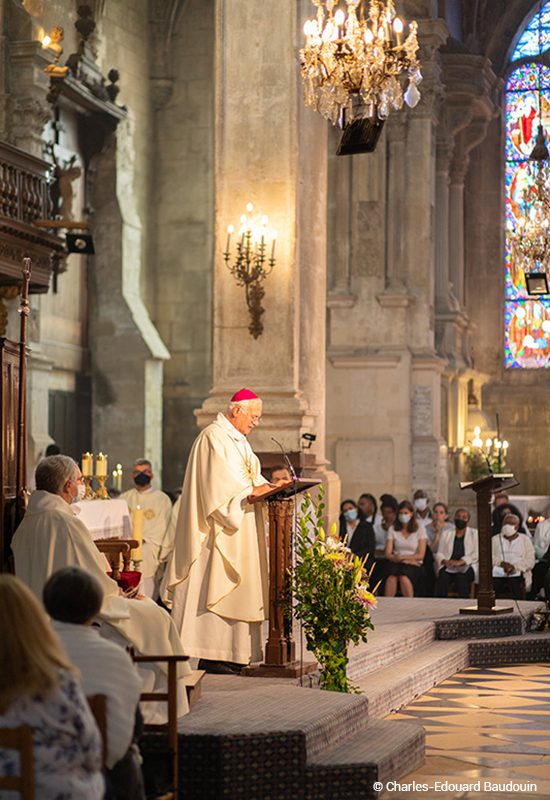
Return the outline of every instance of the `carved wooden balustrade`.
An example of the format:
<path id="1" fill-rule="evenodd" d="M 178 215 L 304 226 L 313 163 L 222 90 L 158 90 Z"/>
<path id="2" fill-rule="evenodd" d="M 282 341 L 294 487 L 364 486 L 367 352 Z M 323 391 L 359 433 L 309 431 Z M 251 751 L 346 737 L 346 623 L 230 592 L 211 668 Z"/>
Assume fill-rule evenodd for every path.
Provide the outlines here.
<path id="1" fill-rule="evenodd" d="M 0 286 L 12 286 L 20 283 L 22 258 L 28 257 L 32 258 L 33 266 L 30 292 L 47 292 L 54 263 L 65 252 L 64 243 L 60 238 L 34 226 L 34 220 L 50 218 L 51 206 L 48 183 L 50 164 L 0 140 Z"/>

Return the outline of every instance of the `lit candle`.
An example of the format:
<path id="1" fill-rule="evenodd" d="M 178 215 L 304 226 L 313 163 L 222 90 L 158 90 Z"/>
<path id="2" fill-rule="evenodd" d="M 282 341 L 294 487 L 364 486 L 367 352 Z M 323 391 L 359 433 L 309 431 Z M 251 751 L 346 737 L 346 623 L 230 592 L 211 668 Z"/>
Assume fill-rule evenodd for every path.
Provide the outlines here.
<path id="1" fill-rule="evenodd" d="M 100 452 L 96 459 L 96 477 L 107 478 L 108 474 L 108 459 L 106 455 Z"/>
<path id="2" fill-rule="evenodd" d="M 396 17 L 393 22 L 393 28 L 396 34 L 397 42 L 397 46 L 401 45 L 403 29 L 403 23 L 399 17 Z"/>
<path id="3" fill-rule="evenodd" d="M 337 29 L 337 38 L 341 38 L 341 31 L 340 29 L 343 24 L 345 19 L 345 15 L 342 9 L 338 9 L 334 16 L 334 21 L 336 25 Z"/>
<path id="4" fill-rule="evenodd" d="M 234 226 L 230 224 L 227 228 L 227 236 L 226 249 L 226 253 L 229 253 L 230 247 L 230 242 L 231 236 L 234 231 Z"/>
<path id="5" fill-rule="evenodd" d="M 144 510 L 138 505 L 132 512 L 132 535 L 133 539 L 139 542 L 138 547 L 132 550 L 132 556 L 134 561 L 142 561 L 143 527 Z"/>
<path id="6" fill-rule="evenodd" d="M 93 475 L 93 456 L 90 452 L 86 452 L 86 453 L 82 455 L 81 462 L 81 466 L 82 476 L 89 477 Z"/>
<path id="7" fill-rule="evenodd" d="M 117 478 L 116 481 L 116 489 L 119 491 L 123 490 L 122 489 L 122 477 L 123 473 L 122 470 L 122 466 L 119 462 L 116 467 Z"/>

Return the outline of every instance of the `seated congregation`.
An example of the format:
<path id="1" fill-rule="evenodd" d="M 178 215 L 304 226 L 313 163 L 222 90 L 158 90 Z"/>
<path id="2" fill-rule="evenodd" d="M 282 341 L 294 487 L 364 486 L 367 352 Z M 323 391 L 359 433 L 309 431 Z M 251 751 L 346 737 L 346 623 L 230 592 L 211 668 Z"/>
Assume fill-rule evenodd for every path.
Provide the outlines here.
<path id="1" fill-rule="evenodd" d="M 377 595 L 412 597 L 454 597 L 465 598 L 474 596 L 479 578 L 478 530 L 471 524 L 471 512 L 465 508 L 457 508 L 451 520 L 447 504 L 438 501 L 430 508 L 427 493 L 420 488 L 414 493 L 412 502 L 406 499 L 400 502 L 391 494 L 382 494 L 379 507 L 372 493 L 363 493 L 357 501 L 347 499 L 341 503 L 340 536 L 355 554 L 372 562 L 371 586 L 377 587 Z M 517 599 L 537 598 L 546 578 L 550 585 L 550 520 L 540 523 L 533 538 L 518 510 L 503 492 L 494 497 L 492 537 L 492 576 L 496 597 L 509 597 Z"/>
<path id="2" fill-rule="evenodd" d="M 191 673 L 179 635 L 167 610 L 139 593 L 130 599 L 109 575 L 109 565 L 70 506 L 81 495 L 82 475 L 79 466 L 69 457 L 57 454 L 41 460 L 35 472 L 36 489 L 30 497 L 27 512 L 12 541 L 16 575 L 0 575 L 0 710 L 0 729 L 25 727 L 32 732 L 35 796 L 41 800 L 102 800 L 139 800 L 146 797 L 137 738 L 144 723 L 165 725 L 168 720 L 167 703 L 150 696 L 167 694 L 169 660 L 176 661 L 177 688 L 171 697 L 173 716 L 181 717 L 189 711 L 185 680 Z M 17 753 L 7 745 L 0 747 L 0 777 L 20 775 Z M 100 734 L 91 709 L 99 696 L 106 723 Z M 140 663 L 147 654 L 156 654 L 153 663 Z M 138 706 L 142 693 L 148 701 Z"/>

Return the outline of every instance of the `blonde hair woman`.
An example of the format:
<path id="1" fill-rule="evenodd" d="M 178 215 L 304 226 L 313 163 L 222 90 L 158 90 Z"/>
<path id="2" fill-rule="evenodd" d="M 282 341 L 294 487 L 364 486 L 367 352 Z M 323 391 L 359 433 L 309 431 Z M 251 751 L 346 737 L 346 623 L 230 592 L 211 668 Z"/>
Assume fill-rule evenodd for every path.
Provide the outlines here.
<path id="1" fill-rule="evenodd" d="M 41 800 L 53 800 L 62 796 L 64 800 L 100 800 L 104 794 L 104 781 L 101 772 L 101 742 L 97 727 L 79 685 L 76 672 L 63 651 L 43 609 L 29 589 L 13 575 L 0 575 L 0 727 L 10 728 L 25 725 L 32 727 L 35 771 L 35 796 Z M 18 774 L 17 754 L 13 750 L 0 749 L 0 775 Z"/>

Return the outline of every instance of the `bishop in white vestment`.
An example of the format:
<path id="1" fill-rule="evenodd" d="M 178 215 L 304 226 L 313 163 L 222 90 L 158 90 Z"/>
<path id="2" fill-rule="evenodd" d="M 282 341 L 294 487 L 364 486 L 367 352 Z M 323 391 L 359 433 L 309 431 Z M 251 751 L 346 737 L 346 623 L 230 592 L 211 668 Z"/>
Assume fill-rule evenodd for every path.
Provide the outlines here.
<path id="1" fill-rule="evenodd" d="M 183 486 L 180 511 L 177 520 L 174 550 L 163 581 L 161 596 L 172 608 L 172 617 L 179 630 L 186 654 L 205 660 L 246 664 L 261 658 L 261 626 L 268 609 L 268 581 L 266 536 L 262 504 L 248 502 L 262 495 L 270 486 L 261 475 L 259 462 L 245 436 L 260 422 L 262 401 L 250 390 L 242 390 L 233 397 L 227 414 L 219 413 L 216 419 L 199 434 L 191 450 Z"/>

